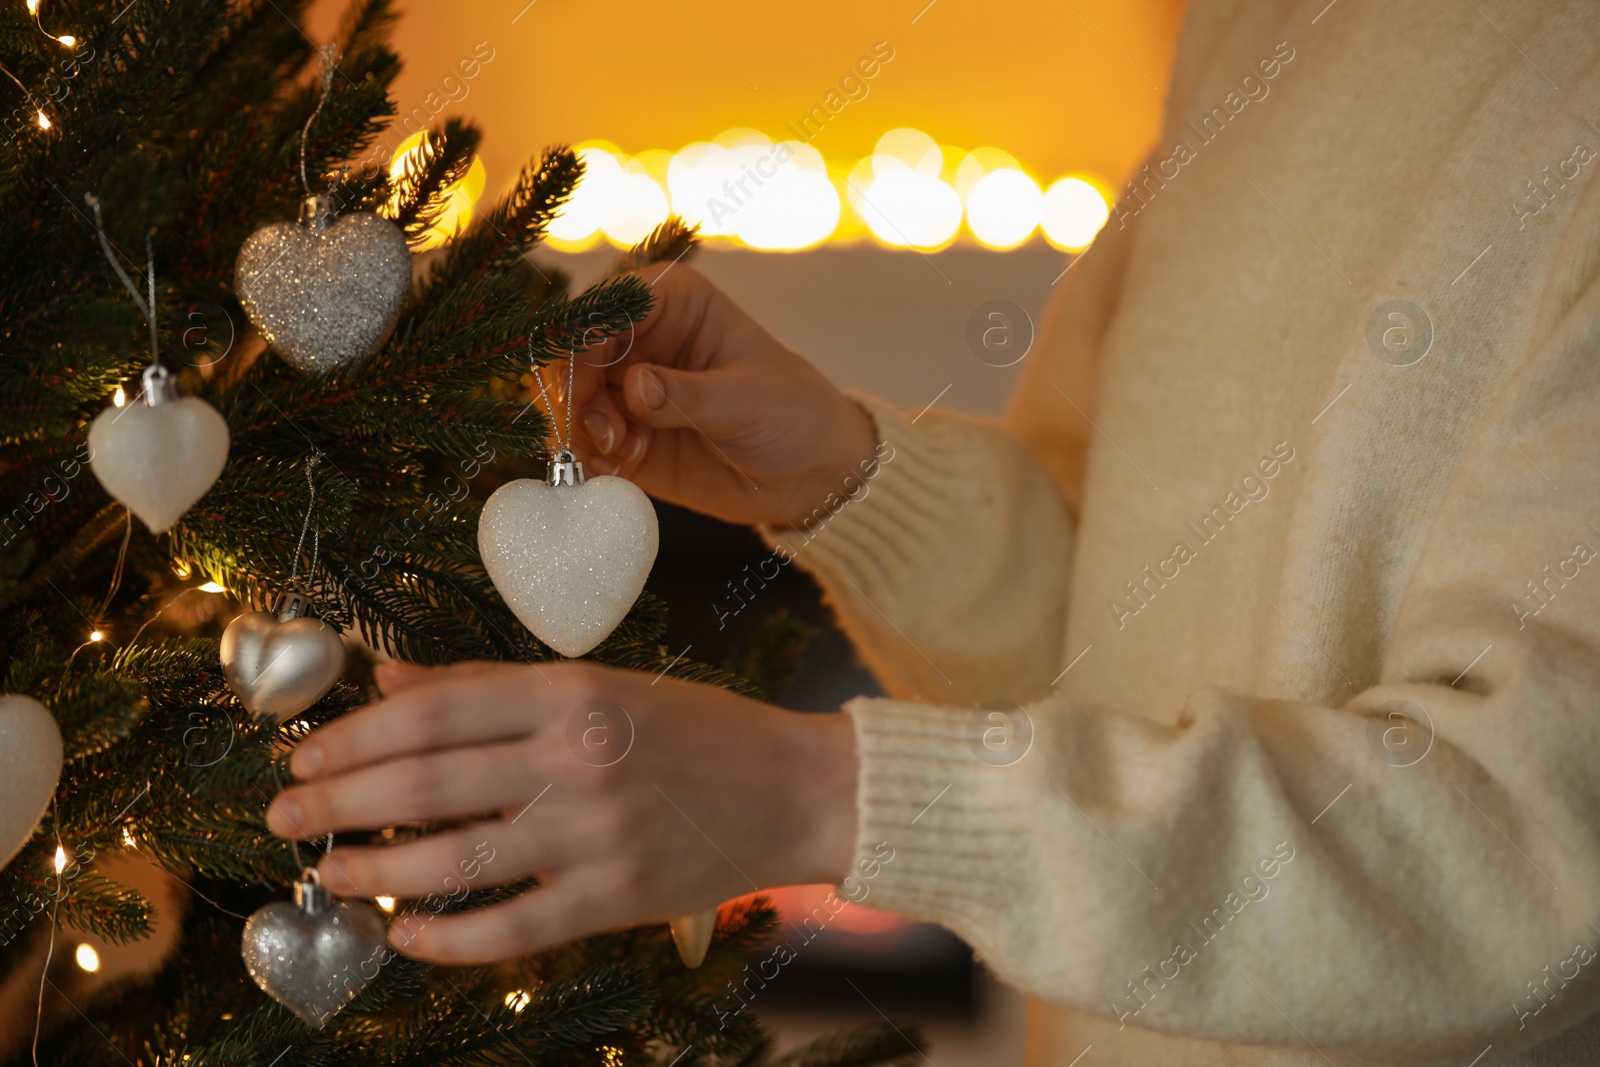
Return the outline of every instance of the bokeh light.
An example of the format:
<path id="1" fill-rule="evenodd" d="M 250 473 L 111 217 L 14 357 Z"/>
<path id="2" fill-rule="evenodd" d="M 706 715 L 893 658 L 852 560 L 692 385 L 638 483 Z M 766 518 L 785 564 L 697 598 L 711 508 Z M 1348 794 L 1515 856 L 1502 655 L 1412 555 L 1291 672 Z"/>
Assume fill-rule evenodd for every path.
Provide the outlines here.
<path id="1" fill-rule="evenodd" d="M 902 128 L 889 131 L 878 141 L 873 156 L 858 163 L 847 180 L 850 204 L 876 239 L 891 246 L 933 250 L 949 242 L 958 233 L 962 217 L 962 203 L 955 189 L 940 178 L 945 153 L 931 137 L 914 129 Z"/>
<path id="2" fill-rule="evenodd" d="M 1047 239 L 1057 248 L 1077 252 L 1088 247 L 1109 218 L 1110 209 L 1105 196 L 1097 186 L 1085 177 L 1068 176 L 1055 181 L 1045 193 L 1041 225 Z"/>
<path id="3" fill-rule="evenodd" d="M 1001 250 L 1017 248 L 1040 232 L 1054 248 L 1075 252 L 1085 249 L 1108 218 L 1107 195 L 1099 178 L 1079 173 L 1057 179 L 1045 193 L 1011 153 L 989 145 L 970 149 L 941 144 L 920 129 L 895 128 L 880 136 L 872 154 L 849 169 L 836 168 L 808 143 L 792 140 L 775 141 L 761 131 L 741 126 L 673 151 L 651 147 L 631 157 L 611 142 L 593 141 L 577 147 L 586 175 L 548 230 L 548 244 L 558 251 L 583 251 L 603 240 L 622 248 L 633 246 L 672 213 L 697 228 L 701 237 L 766 251 L 804 250 L 825 242 L 868 237 L 891 247 L 936 250 L 954 242 L 965 228 L 979 245 Z M 478 191 L 470 190 L 466 210 Z"/>
<path id="4" fill-rule="evenodd" d="M 1037 183 L 1020 169 L 1005 167 L 987 173 L 973 185 L 965 200 L 968 227 L 979 242 L 988 247 L 1001 250 L 1013 248 L 1027 240 L 1039 226 L 1043 210 L 1043 198 Z"/>
<path id="5" fill-rule="evenodd" d="M 474 213 L 474 206 L 482 195 L 486 182 L 486 171 L 481 159 L 474 157 L 465 175 L 448 188 L 450 199 L 434 224 L 415 247 L 420 251 L 442 245 L 471 223 Z M 403 177 L 407 165 L 421 151 L 422 133 L 418 131 L 401 142 L 390 162 L 389 172 L 391 183 Z"/>
<path id="6" fill-rule="evenodd" d="M 814 148 L 796 141 L 773 142 L 757 130 L 740 129 L 727 131 L 712 142 L 697 142 L 675 154 L 668 166 L 668 183 L 674 211 L 687 221 L 700 225 L 702 235 L 734 238 L 751 247 L 767 250 L 792 250 L 810 247 L 834 234 L 840 215 L 840 200 L 828 176 L 825 160 Z"/>
<path id="7" fill-rule="evenodd" d="M 86 943 L 80 943 L 75 950 L 75 961 L 81 970 L 92 973 L 100 969 L 101 963 L 99 955 L 94 947 Z"/>

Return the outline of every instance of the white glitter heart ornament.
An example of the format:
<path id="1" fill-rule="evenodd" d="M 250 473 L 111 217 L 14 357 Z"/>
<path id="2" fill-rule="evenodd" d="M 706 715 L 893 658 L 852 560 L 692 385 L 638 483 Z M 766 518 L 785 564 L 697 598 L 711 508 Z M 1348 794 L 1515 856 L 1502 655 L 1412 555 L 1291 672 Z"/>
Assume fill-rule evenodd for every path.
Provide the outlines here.
<path id="1" fill-rule="evenodd" d="M 63 763 L 63 743 L 56 720 L 44 705 L 27 695 L 0 694 L 0 868 L 8 863 L 28 841 L 55 793 Z"/>
<path id="2" fill-rule="evenodd" d="M 325 196 L 308 199 L 300 222 L 284 222 L 259 228 L 244 242 L 236 261 L 235 290 L 252 323 L 280 356 L 303 372 L 324 371 L 369 354 L 382 344 L 397 322 L 411 288 L 412 263 L 404 233 L 394 223 L 369 212 L 355 212 L 332 221 L 331 202 Z"/>
<path id="3" fill-rule="evenodd" d="M 564 656 L 580 657 L 602 642 L 624 618 L 642 590 L 658 550 L 659 537 L 655 511 L 648 497 L 632 483 L 619 477 L 601 476 L 585 480 L 580 465 L 563 452 L 550 466 L 549 480 L 522 479 L 503 484 L 486 502 L 480 517 L 478 543 L 487 573 L 511 610 L 539 639 Z"/>
<path id="4" fill-rule="evenodd" d="M 226 464 L 229 448 L 229 431 L 225 419 L 200 397 L 178 397 L 168 373 L 158 366 L 145 371 L 143 397 L 104 411 L 91 424 L 88 436 L 91 469 L 106 491 L 140 518 L 154 534 L 165 532 L 213 486 Z"/>

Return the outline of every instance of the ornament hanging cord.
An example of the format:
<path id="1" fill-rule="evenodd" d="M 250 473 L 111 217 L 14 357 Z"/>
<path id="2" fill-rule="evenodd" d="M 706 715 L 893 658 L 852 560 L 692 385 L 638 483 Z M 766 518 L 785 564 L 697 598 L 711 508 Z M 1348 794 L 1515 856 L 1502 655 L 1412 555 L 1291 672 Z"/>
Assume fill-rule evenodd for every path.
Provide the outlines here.
<path id="1" fill-rule="evenodd" d="M 148 302 L 120 262 L 118 254 L 105 234 L 100 199 L 91 192 L 85 192 L 84 199 L 94 215 L 96 234 L 105 256 L 117 275 L 129 292 L 137 307 L 147 320 L 151 335 L 151 365 L 159 365 L 159 337 L 156 313 L 155 282 L 155 272 L 151 233 L 146 233 Z"/>
<path id="2" fill-rule="evenodd" d="M 309 137 L 311 128 L 330 96 L 339 57 L 337 46 L 333 44 L 326 44 L 318 47 L 317 52 L 322 64 L 321 93 L 318 103 L 302 129 L 299 154 L 300 175 L 304 191 L 308 196 L 313 194 L 308 181 L 306 157 Z"/>
<path id="3" fill-rule="evenodd" d="M 307 456 L 305 467 L 309 500 L 298 541 L 295 549 L 289 582 L 290 588 L 310 596 L 309 581 L 314 579 L 320 546 L 320 531 L 312 528 L 311 523 L 317 499 L 314 477 L 314 471 L 324 457 L 320 450 L 315 450 Z M 309 531 L 312 535 L 313 548 L 306 581 L 299 579 L 299 570 L 305 540 Z"/>
<path id="4" fill-rule="evenodd" d="M 564 440 L 559 426 L 552 425 L 559 451 L 572 452 L 572 411 L 574 399 L 575 375 L 575 348 L 569 348 L 568 371 L 568 381 L 566 393 L 566 408 L 565 412 L 566 430 Z M 550 412 L 550 403 L 542 375 L 536 367 L 535 379 L 538 384 L 546 412 Z M 534 359 L 533 348 L 533 339 L 531 334 L 528 339 L 528 354 L 531 363 Z"/>

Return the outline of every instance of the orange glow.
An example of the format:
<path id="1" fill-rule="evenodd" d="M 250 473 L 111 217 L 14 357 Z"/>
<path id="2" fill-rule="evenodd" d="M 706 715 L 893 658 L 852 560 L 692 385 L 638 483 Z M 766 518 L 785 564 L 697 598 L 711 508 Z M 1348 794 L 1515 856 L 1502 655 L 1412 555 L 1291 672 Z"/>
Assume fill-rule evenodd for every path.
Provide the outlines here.
<path id="1" fill-rule="evenodd" d="M 1119 187 L 1155 141 L 1184 5 L 1182 0 L 993 0 L 980 10 L 942 0 L 926 7 L 879 0 L 817 0 L 800 19 L 787 7 L 718 0 L 630 6 L 624 20 L 595 5 L 480 0 L 467 19 L 457 4 L 410 4 L 398 22 L 394 43 L 406 65 L 393 90 L 402 114 L 439 91 L 438 81 L 486 40 L 483 62 L 465 97 L 439 114 L 474 118 L 489 132 L 481 150 L 492 184 L 485 194 L 497 196 L 540 145 L 606 138 L 634 153 L 647 148 L 678 149 L 735 127 L 752 127 L 774 139 L 802 139 L 843 172 L 871 154 L 881 133 L 899 127 L 920 128 L 942 145 L 1001 146 L 1044 188 L 1061 176 L 1086 170 Z M 307 30 L 318 41 L 335 36 L 343 4 L 317 0 Z M 836 109 L 821 130 L 791 130 L 817 108 Z M 658 60 L 664 55 L 676 57 L 665 74 Z M 864 78 L 857 65 L 865 60 L 874 75 Z M 873 57 L 879 41 L 891 59 Z"/>

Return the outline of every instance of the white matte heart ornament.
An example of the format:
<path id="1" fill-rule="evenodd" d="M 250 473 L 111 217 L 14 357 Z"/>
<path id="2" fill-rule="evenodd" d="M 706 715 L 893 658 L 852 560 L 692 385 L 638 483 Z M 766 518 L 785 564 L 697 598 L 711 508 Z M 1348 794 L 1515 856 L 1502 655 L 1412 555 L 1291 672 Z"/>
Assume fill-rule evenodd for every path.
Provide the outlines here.
<path id="1" fill-rule="evenodd" d="M 29 840 L 55 793 L 63 764 L 63 743 L 55 718 L 41 703 L 30 697 L 17 694 L 0 694 L 0 867 L 6 865 Z"/>
<path id="2" fill-rule="evenodd" d="M 480 554 L 490 579 L 513 612 L 539 639 L 564 656 L 580 657 L 602 642 L 624 618 L 642 590 L 659 547 L 656 514 L 648 497 L 628 480 L 608 475 L 584 480 L 579 463 L 553 463 L 551 481 L 557 480 L 559 467 L 575 472 L 575 479 L 552 484 L 526 478 L 504 484 L 492 494 L 481 512 L 478 538 Z"/>
<path id="3" fill-rule="evenodd" d="M 344 668 L 344 646 L 337 630 L 324 621 L 304 614 L 305 600 L 291 593 L 276 615 L 258 610 L 238 615 L 225 629 L 220 646 L 220 657 L 227 684 L 255 719 L 282 722 L 314 705 L 340 678 Z"/>
<path id="4" fill-rule="evenodd" d="M 405 235 L 395 223 L 369 212 L 355 212 L 332 221 L 331 199 L 316 196 L 307 201 L 300 221 L 267 225 L 253 232 L 241 248 L 235 267 L 235 290 L 251 321 L 278 354 L 302 372 L 323 371 L 369 354 L 384 341 L 397 322 L 410 291 L 412 276 L 411 258 Z"/>
<path id="5" fill-rule="evenodd" d="M 104 490 L 138 516 L 154 534 L 165 532 L 215 484 L 227 461 L 230 435 L 226 421 L 211 405 L 197 397 L 178 398 L 165 371 L 154 367 L 145 374 L 145 394 L 121 407 L 106 408 L 92 423 L 88 435 L 91 467 Z"/>

